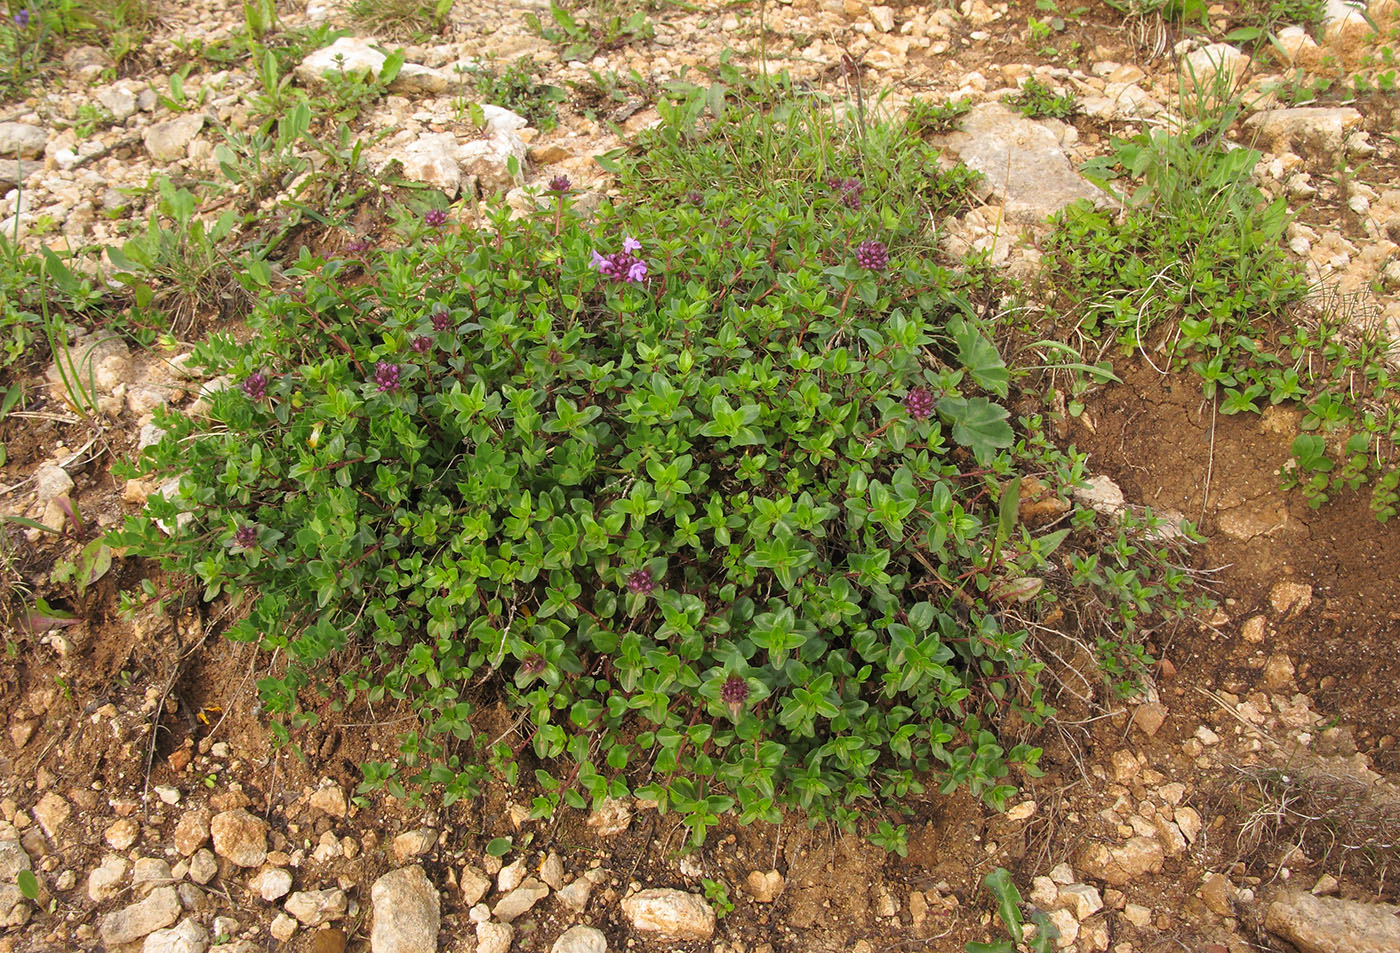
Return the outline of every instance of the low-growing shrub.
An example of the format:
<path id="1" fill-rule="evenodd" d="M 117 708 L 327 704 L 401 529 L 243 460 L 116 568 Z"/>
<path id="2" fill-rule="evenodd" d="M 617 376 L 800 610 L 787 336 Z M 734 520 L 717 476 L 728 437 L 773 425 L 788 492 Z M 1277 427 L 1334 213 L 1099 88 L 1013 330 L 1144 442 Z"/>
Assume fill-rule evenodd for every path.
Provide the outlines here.
<path id="1" fill-rule="evenodd" d="M 571 214 L 568 182 L 556 179 L 538 214 L 518 219 L 498 208 L 482 229 L 440 227 L 411 247 L 287 263 L 293 289 L 258 306 L 248 344 L 217 337 L 196 354 L 209 373 L 230 375 L 201 418 L 170 413 L 134 473 L 177 481 L 113 539 L 216 597 L 247 602 L 228 636 L 276 650 L 277 665 L 258 685 L 279 737 L 292 741 L 326 709 L 402 703 L 418 714 L 393 763 L 366 763 L 364 790 L 436 784 L 447 802 L 472 793 L 491 768 L 511 784 L 534 765 L 535 815 L 631 792 L 682 813 L 697 843 L 724 812 L 773 821 L 785 805 L 850 824 L 863 806 L 921 792 L 927 779 L 1004 804 L 1017 772 L 1036 773 L 1037 747 L 1002 741 L 993 729 L 1008 711 L 1032 725 L 1048 716 L 1027 628 L 1015 620 L 1055 597 L 1042 577 L 1070 575 L 1055 553 L 1073 530 L 1019 521 L 1020 473 L 1032 468 L 1067 492 L 1081 462 L 1052 448 L 1032 420 L 1019 438 L 1006 407 L 1010 372 L 958 288 L 958 276 L 930 260 L 915 217 L 881 200 L 852 205 L 847 181 L 809 182 L 811 154 L 784 158 L 793 174 L 765 189 L 702 193 L 680 178 L 624 209 L 605 206 L 587 223 Z M 517 716 L 516 730 L 478 730 L 498 698 Z M 904 831 L 886 824 L 883 841 L 899 845 Z"/>

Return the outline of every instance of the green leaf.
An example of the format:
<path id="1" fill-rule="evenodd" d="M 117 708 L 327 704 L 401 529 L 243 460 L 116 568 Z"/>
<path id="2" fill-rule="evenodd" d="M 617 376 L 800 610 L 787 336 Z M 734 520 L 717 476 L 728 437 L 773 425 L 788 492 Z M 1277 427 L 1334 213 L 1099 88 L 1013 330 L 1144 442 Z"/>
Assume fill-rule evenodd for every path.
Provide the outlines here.
<path id="1" fill-rule="evenodd" d="M 1003 398 L 1007 396 L 1009 385 L 1009 372 L 994 344 L 979 332 L 976 326 L 966 321 L 961 316 L 955 315 L 948 321 L 948 327 L 953 336 L 959 352 L 959 360 L 979 386 Z"/>
<path id="2" fill-rule="evenodd" d="M 490 841 L 486 848 L 486 853 L 491 856 L 496 857 L 502 857 L 512 849 L 512 839 L 508 837 L 499 837 Z"/>
<path id="3" fill-rule="evenodd" d="M 1008 421 L 1009 411 L 983 397 L 966 398 L 958 397 L 945 397 L 940 400 L 937 406 L 940 417 L 951 426 L 952 437 L 956 442 L 972 451 L 979 461 L 984 461 L 993 456 L 995 451 L 1012 446 L 1016 437 Z"/>
<path id="4" fill-rule="evenodd" d="M 37 879 L 32 870 L 25 869 L 18 872 L 16 882 L 23 896 L 31 901 L 37 901 L 39 897 L 39 888 Z"/>
<path id="5" fill-rule="evenodd" d="M 986 875 L 983 882 L 985 887 L 992 893 L 998 903 L 998 912 L 1013 940 L 1018 943 L 1023 942 L 1024 934 L 1019 908 L 1021 897 L 1011 878 L 1010 872 L 1003 868 L 999 867 Z"/>

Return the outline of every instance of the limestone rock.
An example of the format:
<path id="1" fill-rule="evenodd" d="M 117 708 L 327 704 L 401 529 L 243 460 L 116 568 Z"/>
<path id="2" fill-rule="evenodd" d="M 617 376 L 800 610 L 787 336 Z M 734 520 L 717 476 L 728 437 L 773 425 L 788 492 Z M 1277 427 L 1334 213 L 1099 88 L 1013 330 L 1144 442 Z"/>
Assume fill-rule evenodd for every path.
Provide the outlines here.
<path id="1" fill-rule="evenodd" d="M 388 872 L 375 881 L 371 889 L 371 899 L 373 907 L 373 924 L 371 936 L 371 953 L 419 953 L 436 950 L 440 924 L 440 901 L 437 891 L 420 866 L 413 865 Z"/>
<path id="2" fill-rule="evenodd" d="M 630 826 L 632 815 L 626 802 L 621 799 L 608 797 L 602 805 L 590 813 L 586 823 L 591 828 L 601 837 L 607 837 L 622 833 Z"/>
<path id="3" fill-rule="evenodd" d="M 71 814 L 71 806 L 57 793 L 50 791 L 43 796 L 33 808 L 33 813 L 41 828 L 50 841 L 58 844 L 57 835 L 65 825 Z"/>
<path id="4" fill-rule="evenodd" d="M 1354 69 L 1360 66 L 1370 52 L 1375 31 L 1361 10 L 1343 0 L 1327 0 L 1322 23 L 1322 36 L 1324 43 L 1330 46 L 1345 67 Z"/>
<path id="5" fill-rule="evenodd" d="M 249 883 L 249 889 L 255 892 L 265 901 L 270 903 L 278 900 L 289 892 L 293 882 L 292 874 L 287 870 L 279 867 L 268 867 L 259 872 Z"/>
<path id="6" fill-rule="evenodd" d="M 206 811 L 201 809 L 187 812 L 177 823 L 174 835 L 174 843 L 181 856 L 189 857 L 210 839 L 210 814 Z"/>
<path id="7" fill-rule="evenodd" d="M 677 940 L 708 940 L 714 933 L 716 922 L 715 914 L 703 897 L 680 890 L 665 888 L 653 888 L 640 891 L 623 900 L 620 908 L 634 930 L 664 939 Z"/>
<path id="8" fill-rule="evenodd" d="M 1123 844 L 1113 847 L 1103 844 L 1092 844 L 1082 852 L 1076 865 L 1088 875 L 1113 886 L 1123 886 L 1142 874 L 1160 871 L 1164 860 L 1164 853 L 1161 845 L 1154 840 L 1143 836 L 1134 836 Z"/>
<path id="9" fill-rule="evenodd" d="M 1181 73 L 1187 91 L 1209 92 L 1213 89 L 1217 76 L 1226 75 L 1230 77 L 1228 81 L 1221 81 L 1227 90 L 1232 90 L 1238 86 L 1250 64 L 1251 59 L 1234 46 L 1222 43 L 1215 43 L 1193 51 L 1182 60 Z"/>
<path id="10" fill-rule="evenodd" d="M 504 191 L 516 184 L 509 170 L 510 160 L 514 159 L 522 173 L 526 165 L 526 148 L 523 140 L 517 133 L 507 132 L 481 139 L 475 139 L 459 146 L 459 164 L 464 174 L 476 177 L 483 190 Z"/>
<path id="11" fill-rule="evenodd" d="M 497 890 L 503 894 L 512 891 L 525 880 L 526 872 L 526 865 L 525 858 L 521 857 L 501 869 L 497 875 L 496 882 Z"/>
<path id="12" fill-rule="evenodd" d="M 166 162 L 175 161 L 186 156 L 189 144 L 203 128 L 205 121 L 204 115 L 195 113 L 152 125 L 145 131 L 143 139 L 147 150 L 154 159 Z"/>
<path id="13" fill-rule="evenodd" d="M 392 852 L 396 863 L 400 865 L 428 853 L 437 842 L 438 835 L 437 831 L 430 828 L 422 828 L 400 834 L 392 841 Z"/>
<path id="14" fill-rule="evenodd" d="M 1099 891 L 1090 884 L 1076 883 L 1059 888 L 1056 904 L 1071 911 L 1077 920 L 1082 920 L 1093 915 L 1104 907 Z"/>
<path id="15" fill-rule="evenodd" d="M 189 859 L 189 875 L 192 880 L 201 885 L 207 884 L 218 872 L 217 862 L 212 852 L 207 848 L 201 848 Z"/>
<path id="16" fill-rule="evenodd" d="M 308 803 L 311 808 L 332 817 L 339 818 L 346 817 L 348 810 L 346 795 L 344 789 L 338 784 L 330 783 L 323 786 L 311 795 Z"/>
<path id="17" fill-rule="evenodd" d="M 508 953 L 514 938 L 514 927 L 509 924 L 495 922 L 487 920 L 476 923 L 476 936 L 477 940 L 476 953 Z M 376 947 L 374 953 L 381 953 Z"/>
<path id="18" fill-rule="evenodd" d="M 1349 107 L 1296 107 L 1262 111 L 1245 118 L 1246 131 L 1257 132 L 1262 147 L 1277 154 L 1289 151 L 1300 154 L 1319 153 L 1333 157 L 1340 156 L 1343 150 L 1346 134 L 1362 121 L 1361 113 Z"/>
<path id="19" fill-rule="evenodd" d="M 771 903 L 782 893 L 785 885 L 784 877 L 776 870 L 771 870 L 766 872 L 754 871 L 749 874 L 745 882 L 746 889 L 757 902 L 764 903 Z"/>
<path id="20" fill-rule="evenodd" d="M 577 925 L 568 929 L 556 940 L 551 949 L 551 953 L 607 953 L 607 944 L 605 935 L 593 926 Z"/>
<path id="21" fill-rule="evenodd" d="M 219 813 L 213 818 L 210 826 L 215 853 L 240 867 L 256 867 L 261 865 L 267 857 L 267 824 L 241 808 Z"/>
<path id="22" fill-rule="evenodd" d="M 539 874 L 539 879 L 552 889 L 557 890 L 564 886 L 564 870 L 562 860 L 556 852 L 551 851 L 541 866 Z"/>
<path id="23" fill-rule="evenodd" d="M 187 917 L 175 927 L 155 931 L 147 936 L 142 948 L 142 953 L 205 953 L 209 946 L 210 938 L 207 930 L 194 919 Z"/>
<path id="24" fill-rule="evenodd" d="M 42 155 L 46 146 L 48 137 L 44 129 L 28 123 L 18 122 L 0 122 L 0 160 L 13 163 L 16 158 L 33 159 Z"/>
<path id="25" fill-rule="evenodd" d="M 96 904 L 116 897 L 121 891 L 130 866 L 126 858 L 115 854 L 110 854 L 103 858 L 103 862 L 89 873 L 87 891 L 90 899 Z"/>
<path id="26" fill-rule="evenodd" d="M 1121 489 L 1109 476 L 1101 475 L 1087 480 L 1084 487 L 1075 489 L 1074 496 L 1077 501 L 1105 515 L 1114 516 L 1122 514 L 1125 510 L 1125 498 Z"/>
<path id="27" fill-rule="evenodd" d="M 578 877 L 559 890 L 556 897 L 560 903 L 578 915 L 586 911 L 594 886 L 592 882 L 586 877 Z"/>
<path id="28" fill-rule="evenodd" d="M 1303 953 L 1392 953 L 1400 947 L 1400 906 L 1384 904 L 1369 904 L 1329 897 L 1317 897 L 1299 890 L 1280 893 L 1270 903 L 1265 912 L 1265 926 L 1270 932 L 1289 941 Z"/>
<path id="29" fill-rule="evenodd" d="M 463 906 L 469 908 L 477 904 L 486 894 L 490 888 L 491 880 L 480 869 L 470 865 L 465 865 L 460 873 L 459 880 Z"/>
<path id="30" fill-rule="evenodd" d="M 402 167 L 402 175 L 407 179 L 429 185 L 444 192 L 450 198 L 455 197 L 461 188 L 463 175 L 458 160 L 460 148 L 455 136 L 450 133 L 438 133 L 423 136 L 391 154 L 391 158 L 397 159 Z"/>
<path id="31" fill-rule="evenodd" d="M 134 942 L 176 922 L 181 912 L 181 906 L 177 890 L 174 886 L 164 886 L 153 890 L 145 899 L 103 916 L 99 929 L 99 934 L 103 942 L 110 948 Z"/>
<path id="32" fill-rule="evenodd" d="M 528 878 L 496 903 L 492 910 L 493 917 L 503 922 L 510 923 L 533 907 L 538 902 L 548 896 L 549 888 L 535 878 Z"/>
<path id="33" fill-rule="evenodd" d="M 347 911 L 348 899 L 345 891 L 337 888 L 310 891 L 299 891 L 289 896 L 284 905 L 284 910 L 295 917 L 303 926 L 314 927 L 344 917 Z"/>
<path id="34" fill-rule="evenodd" d="M 317 85 L 325 83 L 324 74 L 342 71 L 346 74 L 367 74 L 377 77 L 387 58 L 385 54 L 372 47 L 373 39 L 361 37 L 341 37 L 329 46 L 309 54 L 294 70 L 297 79 L 307 85 Z"/>
<path id="35" fill-rule="evenodd" d="M 984 103 L 973 108 L 964 118 L 961 131 L 945 136 L 945 143 L 965 164 L 984 175 L 994 194 L 1001 196 L 1007 221 L 1025 224 L 1042 222 L 1046 217 L 1078 199 L 1086 199 L 1103 205 L 1108 197 L 1075 171 L 1053 132 L 1045 125 L 1028 119 L 998 103 Z"/>

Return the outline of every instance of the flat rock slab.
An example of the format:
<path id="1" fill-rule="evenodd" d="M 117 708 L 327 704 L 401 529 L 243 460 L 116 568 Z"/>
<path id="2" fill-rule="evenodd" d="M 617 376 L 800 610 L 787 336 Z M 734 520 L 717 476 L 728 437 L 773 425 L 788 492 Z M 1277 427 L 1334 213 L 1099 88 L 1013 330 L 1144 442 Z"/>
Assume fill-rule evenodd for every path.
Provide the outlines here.
<path id="1" fill-rule="evenodd" d="M 998 103 L 984 103 L 973 108 L 963 120 L 962 129 L 943 138 L 941 142 L 969 167 L 982 174 L 995 195 L 1001 198 L 1007 221 L 1022 224 L 1038 223 L 1076 200 L 1087 199 L 1099 205 L 1110 203 L 1107 195 L 1075 171 L 1053 132 L 1047 126 L 1026 118 Z"/>
<path id="2" fill-rule="evenodd" d="M 1288 891 L 1275 897 L 1266 909 L 1265 926 L 1269 931 L 1293 944 L 1303 953 L 1393 953 L 1400 948 L 1400 907 L 1381 903 L 1371 904 L 1329 897 L 1318 897 L 1302 891 Z"/>

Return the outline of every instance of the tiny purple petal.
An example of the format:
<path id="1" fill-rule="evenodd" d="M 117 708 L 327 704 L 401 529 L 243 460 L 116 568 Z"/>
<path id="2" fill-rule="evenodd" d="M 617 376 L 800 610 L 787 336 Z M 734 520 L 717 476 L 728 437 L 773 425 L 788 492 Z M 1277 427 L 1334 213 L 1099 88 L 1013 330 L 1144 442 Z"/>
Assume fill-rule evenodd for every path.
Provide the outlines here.
<path id="1" fill-rule="evenodd" d="M 603 256 L 595 249 L 591 253 L 591 266 L 600 270 L 607 274 L 606 269 L 608 265 L 608 259 Z"/>
<path id="2" fill-rule="evenodd" d="M 627 274 L 627 281 L 642 283 L 647 274 L 647 264 L 643 261 L 635 261 L 629 268 Z"/>
<path id="3" fill-rule="evenodd" d="M 249 550 L 257 548 L 258 544 L 258 529 L 254 526 L 243 526 L 236 530 L 234 536 L 233 541 L 236 546 L 242 549 Z"/>
<path id="4" fill-rule="evenodd" d="M 629 236 L 623 238 L 622 247 L 625 252 L 634 252 L 641 249 L 641 243 L 635 239 Z"/>

